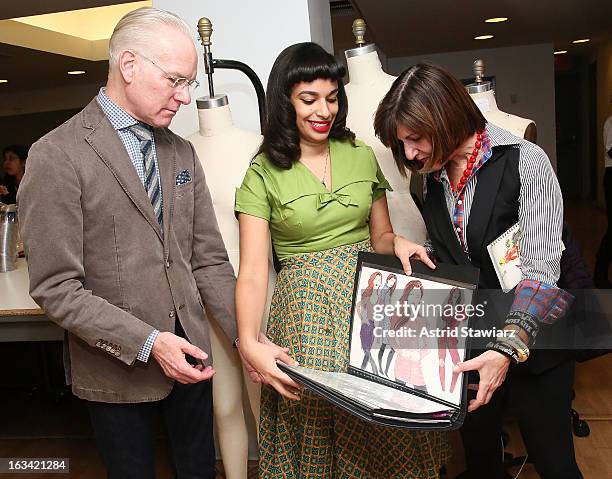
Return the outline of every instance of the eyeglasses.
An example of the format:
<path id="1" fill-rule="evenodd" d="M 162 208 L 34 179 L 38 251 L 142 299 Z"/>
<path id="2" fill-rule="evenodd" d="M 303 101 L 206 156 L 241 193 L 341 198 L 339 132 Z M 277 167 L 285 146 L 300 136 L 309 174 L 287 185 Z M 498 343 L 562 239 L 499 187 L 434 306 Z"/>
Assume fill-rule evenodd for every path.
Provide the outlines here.
<path id="1" fill-rule="evenodd" d="M 187 78 L 183 77 L 176 77 L 171 75 L 167 72 L 154 61 L 143 55 L 135 51 L 131 50 L 134 54 L 139 56 L 146 60 L 158 68 L 171 83 L 171 87 L 175 89 L 182 89 L 186 87 L 192 92 L 200 85 L 199 81 L 195 79 L 191 80 Z"/>

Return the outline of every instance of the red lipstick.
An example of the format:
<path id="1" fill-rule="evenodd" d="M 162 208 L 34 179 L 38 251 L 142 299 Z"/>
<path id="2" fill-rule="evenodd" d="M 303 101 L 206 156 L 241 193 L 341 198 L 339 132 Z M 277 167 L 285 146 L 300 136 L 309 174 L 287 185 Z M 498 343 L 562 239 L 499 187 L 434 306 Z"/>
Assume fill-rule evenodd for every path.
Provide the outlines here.
<path id="1" fill-rule="evenodd" d="M 328 121 L 321 121 L 317 122 L 310 120 L 309 121 L 308 121 L 310 125 L 311 125 L 312 129 L 319 133 L 326 133 L 330 130 L 332 123 Z"/>

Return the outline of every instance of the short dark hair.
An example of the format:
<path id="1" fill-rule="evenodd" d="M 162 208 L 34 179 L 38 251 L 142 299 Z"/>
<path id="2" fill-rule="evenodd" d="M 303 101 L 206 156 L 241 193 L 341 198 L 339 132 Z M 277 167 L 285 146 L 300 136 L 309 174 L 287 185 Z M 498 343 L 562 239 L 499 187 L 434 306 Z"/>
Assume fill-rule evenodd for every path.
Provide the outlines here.
<path id="1" fill-rule="evenodd" d="M 18 156 L 21 161 L 25 162 L 27 158 L 29 150 L 28 146 L 16 144 L 7 146 L 3 149 L 2 156 L 2 162 L 6 153 L 11 152 Z"/>
<path id="2" fill-rule="evenodd" d="M 342 78 L 345 74 L 345 68 L 329 53 L 316 43 L 306 42 L 293 45 L 283 50 L 274 63 L 269 76 L 266 94 L 266 117 L 263 130 L 263 141 L 258 153 L 264 153 L 273 164 L 288 170 L 300 155 L 300 138 L 296 123 L 296 113 L 291 101 L 292 87 L 301 82 L 311 82 L 317 79 L 327 79 L 338 82 L 337 98 L 338 104 L 338 111 L 328 137 L 343 140 L 350 140 L 353 144 L 355 136 L 346 126 L 346 119 L 348 111 L 348 104 Z"/>
<path id="3" fill-rule="evenodd" d="M 486 120 L 461 83 L 443 68 L 431 64 L 421 63 L 406 69 L 393 83 L 389 91 L 380 103 L 375 114 L 374 127 L 376 135 L 386 147 L 391 148 L 396 164 L 402 175 L 406 175 L 406 169 L 416 172 L 425 173 L 431 171 L 434 164 L 445 164 L 453 152 L 474 133 L 485 129 Z M 402 125 L 415 133 L 428 139 L 432 145 L 432 154 L 424 165 L 417 161 L 406 158 L 402 141 L 397 138 L 397 127 Z"/>

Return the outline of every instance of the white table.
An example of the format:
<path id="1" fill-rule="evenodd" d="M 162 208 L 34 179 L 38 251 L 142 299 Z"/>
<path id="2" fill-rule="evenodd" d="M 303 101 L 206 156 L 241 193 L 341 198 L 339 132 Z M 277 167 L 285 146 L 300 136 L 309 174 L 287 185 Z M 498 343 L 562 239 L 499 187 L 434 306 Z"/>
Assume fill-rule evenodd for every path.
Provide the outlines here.
<path id="1" fill-rule="evenodd" d="M 61 341 L 63 337 L 63 330 L 54 323 L 48 320 L 43 311 L 32 299 L 29 294 L 29 277 L 27 265 L 25 258 L 18 258 L 17 263 L 17 268 L 12 271 L 0 274 L 0 342 L 31 341 Z"/>

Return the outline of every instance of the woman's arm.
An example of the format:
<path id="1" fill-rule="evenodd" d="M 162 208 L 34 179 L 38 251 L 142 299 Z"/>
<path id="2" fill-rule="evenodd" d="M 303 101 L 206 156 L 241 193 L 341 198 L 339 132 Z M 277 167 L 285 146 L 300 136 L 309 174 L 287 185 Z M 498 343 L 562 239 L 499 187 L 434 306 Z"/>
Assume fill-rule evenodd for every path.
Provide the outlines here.
<path id="1" fill-rule="evenodd" d="M 401 261 L 406 274 L 411 274 L 410 257 L 414 256 L 431 268 L 435 270 L 435 266 L 429 257 L 425 248 L 421 245 L 414 243 L 399 235 L 396 235 L 393 231 L 389 215 L 386 197 L 384 196 L 377 200 L 372 204 L 370 220 L 370 234 L 372 246 L 377 253 L 388 254 L 395 254 Z"/>
<path id="2" fill-rule="evenodd" d="M 257 341 L 264 312 L 268 281 L 268 258 L 270 238 L 268 222 L 263 219 L 245 214 L 239 214 L 240 242 L 240 261 L 236 289 L 236 304 L 238 332 L 242 346 L 252 341 Z"/>
<path id="3" fill-rule="evenodd" d="M 268 222 L 261 218 L 241 213 L 239 217 L 240 235 L 240 264 L 236 287 L 236 310 L 240 353 L 246 363 L 256 370 L 266 383 L 271 385 L 282 395 L 287 398 L 299 400 L 298 392 L 302 388 L 276 366 L 277 359 L 291 365 L 298 365 L 287 353 L 288 351 L 266 340 L 260 341 L 260 333 L 261 319 L 264 313 L 268 280 L 268 263 L 270 239 Z"/>

